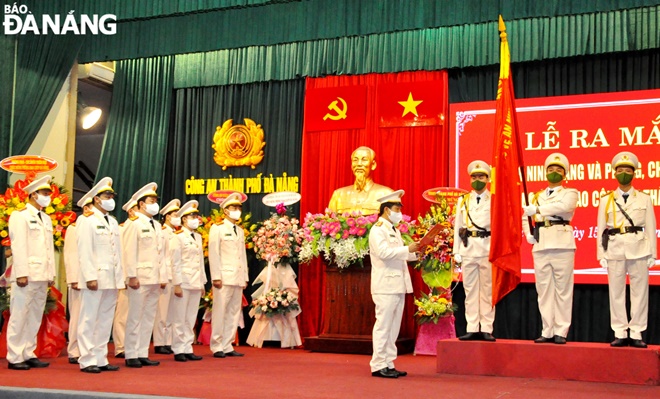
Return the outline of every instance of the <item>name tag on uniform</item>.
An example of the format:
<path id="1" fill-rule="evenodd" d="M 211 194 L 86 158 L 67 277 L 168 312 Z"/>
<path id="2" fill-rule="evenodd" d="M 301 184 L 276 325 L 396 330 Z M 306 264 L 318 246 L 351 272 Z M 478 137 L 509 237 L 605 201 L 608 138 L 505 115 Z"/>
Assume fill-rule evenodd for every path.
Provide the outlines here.
<path id="1" fill-rule="evenodd" d="M 96 228 L 99 229 L 106 229 L 106 227 L 102 225 L 97 225 Z"/>
<path id="2" fill-rule="evenodd" d="M 142 229 L 141 231 L 144 233 L 148 233 L 152 230 L 148 229 Z"/>
<path id="3" fill-rule="evenodd" d="M 390 237 L 395 238 L 396 238 L 396 235 L 390 234 L 389 235 Z"/>
<path id="4" fill-rule="evenodd" d="M 230 233 L 226 233 L 225 236 L 226 237 L 231 237 L 234 235 Z"/>
<path id="5" fill-rule="evenodd" d="M 30 220 L 29 223 L 33 224 L 37 224 L 39 223 L 35 220 Z"/>

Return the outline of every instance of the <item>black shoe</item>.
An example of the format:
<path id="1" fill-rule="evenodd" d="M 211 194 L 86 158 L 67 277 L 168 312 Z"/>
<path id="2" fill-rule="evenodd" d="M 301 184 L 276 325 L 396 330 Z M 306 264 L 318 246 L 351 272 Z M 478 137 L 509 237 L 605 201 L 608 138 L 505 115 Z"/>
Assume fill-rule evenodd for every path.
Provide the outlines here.
<path id="1" fill-rule="evenodd" d="M 154 353 L 158 354 L 169 355 L 167 354 L 172 354 L 174 353 L 170 350 L 168 350 L 166 346 L 155 346 L 154 349 Z"/>
<path id="2" fill-rule="evenodd" d="M 167 345 L 163 347 L 165 347 L 165 348 L 168 352 L 168 354 L 174 354 L 173 349 L 172 351 L 171 345 Z"/>
<path id="3" fill-rule="evenodd" d="M 96 374 L 101 373 L 101 369 L 99 367 L 95 366 L 90 366 L 80 369 L 81 372 L 88 373 L 92 373 Z"/>
<path id="4" fill-rule="evenodd" d="M 554 343 L 557 344 L 566 344 L 567 341 L 566 338 L 561 336 L 555 335 L 554 338 Z"/>
<path id="5" fill-rule="evenodd" d="M 383 368 L 383 369 L 373 372 L 372 371 L 372 376 L 376 377 L 387 378 L 397 378 L 400 376 L 399 375 L 395 370 L 391 370 L 387 368 Z"/>
<path id="6" fill-rule="evenodd" d="M 490 333 L 482 333 L 482 338 L 484 341 L 491 342 L 495 342 L 496 340 L 496 338 Z"/>
<path id="7" fill-rule="evenodd" d="M 631 339 L 629 344 L 631 347 L 640 348 L 647 348 L 647 345 L 643 340 L 639 339 Z"/>
<path id="8" fill-rule="evenodd" d="M 157 366 L 161 363 L 158 361 L 153 361 L 147 358 L 138 358 L 139 362 L 144 366 Z"/>
<path id="9" fill-rule="evenodd" d="M 612 347 L 623 347 L 628 346 L 628 339 L 626 338 L 617 338 L 609 344 Z"/>
<path id="10" fill-rule="evenodd" d="M 125 362 L 126 367 L 133 368 L 140 368 L 142 367 L 142 363 L 137 359 L 126 359 Z"/>
<path id="11" fill-rule="evenodd" d="M 117 354 L 116 353 L 115 358 L 125 358 L 125 353 L 123 352 Z"/>
<path id="12" fill-rule="evenodd" d="M 71 364 L 78 364 L 78 357 L 69 357 L 68 359 L 68 363 Z"/>
<path id="13" fill-rule="evenodd" d="M 554 343 L 554 338 L 548 338 L 541 336 L 533 341 L 535 342 L 533 343 Z"/>
<path id="14" fill-rule="evenodd" d="M 223 353 L 226 355 L 224 356 L 233 357 L 240 357 L 244 356 L 244 354 L 234 351 L 230 351 L 232 352 Z"/>
<path id="15" fill-rule="evenodd" d="M 397 370 L 394 368 L 388 368 L 388 371 L 393 372 L 394 372 L 399 376 L 397 377 L 402 377 L 407 376 L 407 372 L 405 371 Z"/>
<path id="16" fill-rule="evenodd" d="M 213 357 L 218 358 L 225 358 L 226 356 L 224 352 L 220 351 L 213 353 Z"/>
<path id="17" fill-rule="evenodd" d="M 187 360 L 186 355 L 184 354 L 175 354 L 174 356 L 174 360 L 180 362 L 186 362 Z"/>
<path id="18" fill-rule="evenodd" d="M 196 361 L 204 359 L 200 356 L 196 355 L 193 353 L 187 353 L 189 354 L 185 354 L 185 358 L 189 360 Z"/>
<path id="19" fill-rule="evenodd" d="M 28 370 L 31 368 L 30 367 L 27 363 L 23 362 L 21 363 L 8 363 L 8 369 L 17 370 Z"/>
<path id="20" fill-rule="evenodd" d="M 481 338 L 480 333 L 472 332 L 470 332 L 458 338 L 458 339 L 462 341 L 481 340 Z"/>
<path id="21" fill-rule="evenodd" d="M 121 367 L 108 364 L 108 365 L 97 367 L 102 371 L 117 371 L 121 369 L 119 368 Z"/>
<path id="22" fill-rule="evenodd" d="M 49 363 L 40 361 L 38 358 L 33 358 L 25 361 L 26 364 L 32 368 L 45 368 L 49 366 Z"/>

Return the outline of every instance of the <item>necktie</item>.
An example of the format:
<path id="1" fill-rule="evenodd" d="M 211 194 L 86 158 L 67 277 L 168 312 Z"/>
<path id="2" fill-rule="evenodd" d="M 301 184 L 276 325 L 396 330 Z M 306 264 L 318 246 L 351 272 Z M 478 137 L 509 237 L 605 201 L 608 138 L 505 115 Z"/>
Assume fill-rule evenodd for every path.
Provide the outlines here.
<path id="1" fill-rule="evenodd" d="M 191 238 L 192 236 L 193 241 L 195 241 L 195 238 L 194 233 L 191 233 Z"/>
<path id="2" fill-rule="evenodd" d="M 552 194 L 554 190 L 550 189 L 549 191 L 548 189 L 548 196 L 552 195 Z"/>
<path id="3" fill-rule="evenodd" d="M 105 219 L 107 224 L 109 225 L 110 224 L 108 215 L 105 215 L 104 218 Z"/>
<path id="4" fill-rule="evenodd" d="M 477 204 L 479 204 L 481 197 L 479 196 L 477 196 L 476 199 Z"/>
<path id="5" fill-rule="evenodd" d="M 235 224 L 233 227 L 234 234 L 237 235 L 237 231 L 236 226 Z"/>
<path id="6" fill-rule="evenodd" d="M 40 218 L 43 224 L 44 222 L 45 224 L 44 213 L 40 211 L 39 211 L 38 213 Z"/>
<path id="7" fill-rule="evenodd" d="M 622 196 L 624 200 L 624 203 L 627 203 L 627 198 L 628 200 L 629 194 L 627 193 L 623 193 Z"/>
<path id="8" fill-rule="evenodd" d="M 148 221 L 150 222 L 152 228 L 155 230 L 155 228 L 154 221 L 152 220 Z"/>

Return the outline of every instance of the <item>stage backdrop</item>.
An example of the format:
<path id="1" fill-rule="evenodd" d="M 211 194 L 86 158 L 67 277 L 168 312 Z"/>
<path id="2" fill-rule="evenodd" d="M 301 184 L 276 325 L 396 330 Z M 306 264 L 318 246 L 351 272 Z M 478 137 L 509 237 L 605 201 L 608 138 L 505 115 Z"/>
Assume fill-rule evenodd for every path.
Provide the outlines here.
<path id="1" fill-rule="evenodd" d="M 425 189 L 447 185 L 448 143 L 448 128 L 445 122 L 447 109 L 447 74 L 443 71 L 430 72 L 407 72 L 395 74 L 375 74 L 307 79 L 301 179 L 301 218 L 308 212 L 315 213 L 324 212 L 334 189 L 353 184 L 350 155 L 358 146 L 368 146 L 376 152 L 377 169 L 373 172 L 374 181 L 392 188 L 405 190 L 403 213 L 415 217 L 426 212 L 431 205 L 421 197 Z M 317 336 L 323 323 L 324 283 L 323 264 L 319 261 L 300 266 L 300 300 L 303 311 L 300 322 L 303 336 Z M 412 298 L 408 298 L 402 328 L 402 336 L 414 336 L 415 326 Z M 332 121 L 346 111 L 346 104 L 348 108 L 341 130 L 332 130 Z M 362 114 L 354 115 L 350 101 L 363 101 Z M 412 271 L 413 283 L 417 294 L 422 284 L 419 273 Z M 406 112 L 404 102 L 411 105 L 421 100 L 416 109 L 416 116 Z M 321 119 L 328 115 L 325 121 L 311 120 L 319 115 Z M 328 93 L 330 97 L 318 99 Z"/>
<path id="2" fill-rule="evenodd" d="M 618 187 L 611 168 L 611 161 L 614 155 L 622 151 L 631 151 L 638 156 L 640 163 L 633 185 L 637 189 L 647 192 L 651 197 L 655 206 L 656 219 L 660 220 L 660 132 L 660 90 L 650 90 L 601 94 L 551 97 L 524 99 L 516 101 L 528 190 L 531 198 L 534 193 L 547 187 L 544 166 L 545 158 L 553 152 L 560 152 L 568 157 L 570 168 L 565 186 L 578 189 L 580 195 L 577 209 L 572 223 L 576 240 L 575 283 L 607 283 L 607 272 L 599 266 L 596 257 L 596 224 L 600 196 Z M 466 172 L 467 166 L 474 158 L 492 162 L 492 147 L 481 143 L 491 143 L 495 116 L 494 102 L 451 104 L 451 185 L 468 189 L 470 182 Z M 523 282 L 534 282 L 534 271 L 530 245 L 523 241 Z M 656 266 L 650 273 L 650 284 L 660 285 L 660 267 Z"/>

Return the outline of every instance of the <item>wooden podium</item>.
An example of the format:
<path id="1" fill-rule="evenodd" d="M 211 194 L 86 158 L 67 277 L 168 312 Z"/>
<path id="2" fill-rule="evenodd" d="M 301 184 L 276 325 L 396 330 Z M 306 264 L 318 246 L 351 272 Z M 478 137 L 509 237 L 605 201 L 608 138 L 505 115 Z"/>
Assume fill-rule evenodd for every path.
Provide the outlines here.
<path id="1" fill-rule="evenodd" d="M 363 261 L 364 267 L 352 266 L 347 269 L 340 269 L 335 266 L 325 264 L 325 289 L 326 297 L 324 311 L 323 327 L 319 336 L 305 338 L 304 343 L 306 349 L 318 352 L 372 354 L 372 332 L 375 320 L 375 306 L 371 297 L 370 289 L 371 269 L 370 259 L 367 255 Z M 414 337 L 399 337 L 397 341 L 398 354 L 409 353 L 414 350 Z"/>

